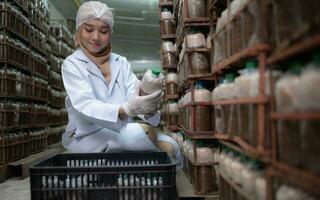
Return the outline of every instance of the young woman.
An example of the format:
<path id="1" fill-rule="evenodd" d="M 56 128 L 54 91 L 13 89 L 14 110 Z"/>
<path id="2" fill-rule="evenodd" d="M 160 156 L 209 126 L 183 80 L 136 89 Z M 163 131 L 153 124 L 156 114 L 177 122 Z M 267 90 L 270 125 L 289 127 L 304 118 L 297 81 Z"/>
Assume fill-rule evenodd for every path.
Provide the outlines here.
<path id="1" fill-rule="evenodd" d="M 78 11 L 76 21 L 76 32 L 75 41 L 77 49 L 74 53 L 66 58 L 62 66 L 62 76 L 64 85 L 67 95 L 65 102 L 68 113 L 69 122 L 66 131 L 63 136 L 63 144 L 70 152 L 104 152 L 127 151 L 157 151 L 158 149 L 166 151 L 179 162 L 181 162 L 181 155 L 178 147 L 174 140 L 167 136 L 155 132 L 153 128 L 159 124 L 160 120 L 160 113 L 157 109 L 162 97 L 162 91 L 160 90 L 145 96 L 139 96 L 140 82 L 132 71 L 129 63 L 126 58 L 111 52 L 111 39 L 114 22 L 113 15 L 109 7 L 105 4 L 98 1 L 91 1 L 82 4 Z M 145 124 L 134 123 L 132 119 L 136 115 L 146 122 Z"/>

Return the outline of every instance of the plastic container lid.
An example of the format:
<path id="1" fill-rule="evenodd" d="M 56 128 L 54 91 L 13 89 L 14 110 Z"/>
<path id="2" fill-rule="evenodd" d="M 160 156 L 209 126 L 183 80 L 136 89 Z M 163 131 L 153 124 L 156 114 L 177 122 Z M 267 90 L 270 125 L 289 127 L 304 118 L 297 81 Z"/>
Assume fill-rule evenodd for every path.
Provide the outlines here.
<path id="1" fill-rule="evenodd" d="M 200 140 L 196 140 L 196 143 L 198 147 L 205 147 L 204 142 Z"/>
<path id="2" fill-rule="evenodd" d="M 227 80 L 227 82 L 233 82 L 235 77 L 235 75 L 231 73 L 225 75 L 225 80 Z"/>
<path id="3" fill-rule="evenodd" d="M 160 72 L 161 72 L 159 67 L 152 67 L 152 70 L 151 71 L 153 75 L 158 76 L 159 76 Z"/>
<path id="4" fill-rule="evenodd" d="M 240 162 L 244 163 L 248 162 L 248 158 L 247 160 L 246 156 L 242 155 L 240 155 Z"/>
<path id="5" fill-rule="evenodd" d="M 290 65 L 289 72 L 295 74 L 300 74 L 301 72 L 301 66 L 300 62 L 296 61 L 293 61 Z"/>
<path id="6" fill-rule="evenodd" d="M 163 12 L 167 12 L 170 11 L 166 8 L 165 8 L 161 11 Z"/>
<path id="7" fill-rule="evenodd" d="M 245 64 L 246 69 L 253 69 L 257 68 L 257 61 L 255 60 L 248 60 Z"/>
<path id="8" fill-rule="evenodd" d="M 197 32 L 195 28 L 193 27 L 187 27 L 186 30 L 188 34 L 192 34 Z"/>
<path id="9" fill-rule="evenodd" d="M 320 67 L 320 52 L 315 52 L 313 55 L 313 62 L 319 65 L 316 66 Z"/>
<path id="10" fill-rule="evenodd" d="M 204 83 L 205 82 L 200 81 L 196 81 L 195 88 L 196 89 L 204 89 L 205 88 Z"/>

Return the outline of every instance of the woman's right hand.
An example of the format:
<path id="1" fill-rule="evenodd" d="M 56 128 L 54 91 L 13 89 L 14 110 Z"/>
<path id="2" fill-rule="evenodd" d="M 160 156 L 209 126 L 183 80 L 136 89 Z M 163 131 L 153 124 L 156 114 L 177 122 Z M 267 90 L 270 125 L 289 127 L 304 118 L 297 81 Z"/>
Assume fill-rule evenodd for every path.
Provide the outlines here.
<path id="1" fill-rule="evenodd" d="M 150 113 L 151 113 L 158 108 L 158 106 L 161 100 L 163 95 L 162 90 L 158 90 L 148 95 L 142 96 L 135 96 L 128 100 L 122 107 L 125 112 L 128 116 L 133 117 L 139 115 L 144 115 Z"/>

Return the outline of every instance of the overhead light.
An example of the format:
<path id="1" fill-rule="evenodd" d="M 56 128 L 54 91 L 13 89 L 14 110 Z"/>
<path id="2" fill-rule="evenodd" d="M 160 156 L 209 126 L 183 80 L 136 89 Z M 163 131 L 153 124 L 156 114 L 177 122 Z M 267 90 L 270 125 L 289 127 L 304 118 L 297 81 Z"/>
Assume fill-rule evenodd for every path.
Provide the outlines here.
<path id="1" fill-rule="evenodd" d="M 122 16 L 117 16 L 116 14 L 115 18 L 120 19 L 129 20 L 140 21 L 144 21 L 144 18 L 142 17 L 136 17 Z"/>

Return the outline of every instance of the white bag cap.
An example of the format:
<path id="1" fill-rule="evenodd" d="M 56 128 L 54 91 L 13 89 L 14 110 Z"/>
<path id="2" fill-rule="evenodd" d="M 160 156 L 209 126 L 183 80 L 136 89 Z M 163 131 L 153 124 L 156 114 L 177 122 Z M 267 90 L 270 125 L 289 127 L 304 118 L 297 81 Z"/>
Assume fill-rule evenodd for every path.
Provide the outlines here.
<path id="1" fill-rule="evenodd" d="M 80 7 L 77 14 L 76 23 L 76 29 L 78 29 L 82 24 L 94 19 L 99 19 L 103 21 L 109 25 L 112 33 L 113 31 L 114 21 L 113 14 L 107 4 L 97 1 L 91 1 L 83 3 Z"/>

